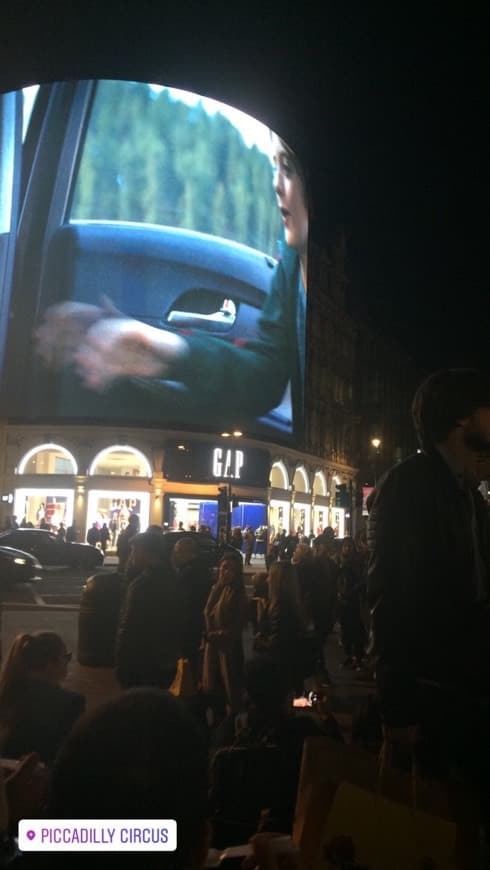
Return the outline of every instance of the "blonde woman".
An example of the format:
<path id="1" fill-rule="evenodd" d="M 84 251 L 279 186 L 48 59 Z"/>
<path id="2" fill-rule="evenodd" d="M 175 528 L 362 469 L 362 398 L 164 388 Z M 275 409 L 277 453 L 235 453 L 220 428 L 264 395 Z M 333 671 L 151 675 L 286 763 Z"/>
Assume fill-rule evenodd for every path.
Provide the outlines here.
<path id="1" fill-rule="evenodd" d="M 231 554 L 223 557 L 219 564 L 217 582 L 212 586 L 204 612 L 206 628 L 202 686 L 203 690 L 213 695 L 226 706 L 228 712 L 238 712 L 242 705 L 244 660 L 242 635 L 249 617 L 249 612 L 243 577 L 243 565 L 241 557 Z"/>

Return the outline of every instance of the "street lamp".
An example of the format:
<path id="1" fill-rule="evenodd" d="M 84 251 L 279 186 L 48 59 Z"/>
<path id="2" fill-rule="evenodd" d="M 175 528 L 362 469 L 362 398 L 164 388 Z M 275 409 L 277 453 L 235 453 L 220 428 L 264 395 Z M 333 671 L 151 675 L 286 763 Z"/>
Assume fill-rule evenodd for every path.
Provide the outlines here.
<path id="1" fill-rule="evenodd" d="M 377 484 L 378 468 L 380 451 L 381 443 L 381 439 L 377 437 L 373 437 L 371 440 L 371 445 L 375 448 L 374 465 L 374 486 L 378 485 Z"/>

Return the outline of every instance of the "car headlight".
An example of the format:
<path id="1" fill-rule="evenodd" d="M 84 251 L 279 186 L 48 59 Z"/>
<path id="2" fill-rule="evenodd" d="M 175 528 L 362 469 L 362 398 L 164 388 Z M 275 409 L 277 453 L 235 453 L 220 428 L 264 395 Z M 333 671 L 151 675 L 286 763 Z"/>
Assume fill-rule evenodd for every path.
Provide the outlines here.
<path id="1" fill-rule="evenodd" d="M 15 564 L 23 565 L 27 564 L 27 560 L 24 558 L 17 557 L 13 559 Z"/>

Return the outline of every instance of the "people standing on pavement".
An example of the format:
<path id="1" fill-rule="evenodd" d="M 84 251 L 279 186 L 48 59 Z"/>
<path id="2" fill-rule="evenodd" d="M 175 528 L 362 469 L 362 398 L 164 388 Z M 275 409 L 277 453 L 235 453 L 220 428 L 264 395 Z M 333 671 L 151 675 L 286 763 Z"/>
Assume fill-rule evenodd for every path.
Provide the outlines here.
<path id="1" fill-rule="evenodd" d="M 229 543 L 238 550 L 241 551 L 243 543 L 243 537 L 241 528 L 238 526 L 233 528 L 231 534 Z"/>
<path id="2" fill-rule="evenodd" d="M 204 611 L 206 633 L 205 639 L 202 684 L 203 690 L 216 698 L 218 712 L 239 712 L 242 707 L 244 654 L 243 649 L 243 631 L 249 619 L 249 606 L 244 584 L 242 559 L 232 553 L 224 555 L 219 564 L 217 581 L 211 589 Z"/>
<path id="3" fill-rule="evenodd" d="M 100 542 L 100 530 L 97 522 L 94 522 L 87 532 L 86 540 L 90 545 L 95 546 Z"/>
<path id="4" fill-rule="evenodd" d="M 139 531 L 139 517 L 135 514 L 131 514 L 129 517 L 128 524 L 124 530 L 120 532 L 117 542 L 118 569 L 120 573 L 125 573 L 127 563 L 130 553 L 130 544 L 131 540 Z"/>
<path id="5" fill-rule="evenodd" d="M 313 563 L 314 567 L 310 603 L 311 612 L 314 629 L 318 639 L 321 658 L 319 671 L 321 680 L 327 684 L 331 683 L 326 656 L 327 641 L 335 623 L 337 611 L 337 582 L 339 567 L 330 554 L 328 540 L 322 535 L 315 539 L 313 546 Z"/>
<path id="6" fill-rule="evenodd" d="M 368 601 L 371 612 L 377 683 L 387 743 L 390 747 L 415 746 L 423 766 L 432 773 L 445 776 L 456 766 L 481 794 L 488 834 L 490 827 L 490 753 L 488 748 L 490 687 L 490 629 L 489 612 L 490 558 L 490 526 L 488 510 L 478 489 L 478 455 L 490 453 L 490 379 L 488 374 L 469 369 L 448 369 L 435 372 L 420 385 L 413 400 L 412 414 L 421 449 L 416 454 L 395 466 L 378 482 L 370 512 L 368 530 L 370 554 L 368 570 Z"/>
<path id="7" fill-rule="evenodd" d="M 101 549 L 105 556 L 107 548 L 109 542 L 111 538 L 111 534 L 106 522 L 104 522 L 100 530 L 100 539 Z"/>
<path id="8" fill-rule="evenodd" d="M 346 657 L 342 666 L 360 669 L 364 651 L 366 638 L 365 631 L 361 616 L 361 592 L 363 580 L 362 565 L 357 555 L 354 540 L 350 537 L 345 537 L 342 542 L 337 580 L 338 596 L 338 611 L 341 630 L 341 640 Z"/>
<path id="9" fill-rule="evenodd" d="M 182 654 L 184 623 L 184 608 L 181 591 L 170 563 L 164 536 L 147 531 L 133 537 L 130 544 L 131 552 L 130 560 L 132 576 L 123 601 L 117 632 L 115 648 L 116 675 L 123 688 L 146 685 L 158 686 L 163 689 L 168 689 L 176 673 L 177 661 Z"/>
<path id="10" fill-rule="evenodd" d="M 307 621 L 302 604 L 295 566 L 284 560 L 274 563 L 268 573 L 269 598 L 254 639 L 254 653 L 260 656 L 264 656 L 276 662 L 283 668 L 289 689 L 298 693 L 302 691 L 304 676 L 302 656 L 304 638 L 307 627 Z"/>
<path id="11" fill-rule="evenodd" d="M 74 524 L 72 524 L 67 528 L 66 533 L 66 541 L 69 543 L 78 541 L 78 530 Z"/>
<path id="12" fill-rule="evenodd" d="M 302 603 L 305 614 L 308 621 L 312 620 L 311 603 L 311 594 L 312 590 L 314 569 L 313 558 L 313 551 L 309 544 L 301 541 L 297 545 L 293 553 L 291 561 L 296 568 L 299 589 Z"/>
<path id="13" fill-rule="evenodd" d="M 64 522 L 60 522 L 59 525 L 57 533 L 57 537 L 63 542 L 65 542 L 66 538 L 66 528 L 63 523 Z"/>
<path id="14" fill-rule="evenodd" d="M 251 565 L 251 559 L 254 553 L 255 543 L 255 535 L 253 530 L 251 526 L 247 526 L 245 531 L 244 538 L 245 565 Z"/>
<path id="15" fill-rule="evenodd" d="M 51 764 L 68 733 L 85 708 L 85 698 L 80 694 L 62 687 L 71 657 L 62 638 L 54 632 L 43 631 L 32 634 L 22 633 L 15 638 L 8 653 L 0 677 L 0 730 L 2 737 L 2 756 L 17 759 L 31 752 L 37 752 L 44 763 Z"/>
<path id="16" fill-rule="evenodd" d="M 291 561 L 296 548 L 300 541 L 298 533 L 293 530 L 288 534 L 287 533 L 284 543 L 284 549 L 283 547 L 281 558 Z"/>
<path id="17" fill-rule="evenodd" d="M 189 660 L 194 683 L 197 687 L 201 677 L 201 648 L 205 629 L 204 610 L 213 582 L 213 575 L 211 561 L 212 555 L 202 550 L 190 532 L 178 540 L 174 546 L 172 553 L 172 561 L 183 596 L 185 615 L 183 641 L 183 656 Z"/>

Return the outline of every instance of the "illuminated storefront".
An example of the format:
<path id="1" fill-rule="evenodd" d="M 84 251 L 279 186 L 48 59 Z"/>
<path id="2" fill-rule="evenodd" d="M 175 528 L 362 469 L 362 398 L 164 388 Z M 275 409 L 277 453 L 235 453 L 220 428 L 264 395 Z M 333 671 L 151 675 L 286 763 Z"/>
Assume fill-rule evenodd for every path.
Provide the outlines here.
<path id="1" fill-rule="evenodd" d="M 74 484 L 78 469 L 75 458 L 66 448 L 54 443 L 43 443 L 31 449 L 22 457 L 17 469 L 17 475 L 22 477 L 22 485 L 14 489 L 13 514 L 19 524 L 38 526 L 44 522 L 57 529 L 62 522 L 67 528 L 73 521 L 75 491 Z"/>
<path id="2" fill-rule="evenodd" d="M 270 485 L 271 483 L 269 506 L 269 539 L 273 539 L 275 535 L 285 530 L 289 532 L 290 526 L 291 504 L 291 496 L 288 472 L 284 463 L 280 459 L 272 465 L 270 476 Z"/>
<path id="3" fill-rule="evenodd" d="M 322 533 L 329 524 L 329 511 L 330 499 L 327 487 L 327 481 L 324 472 L 320 470 L 316 472 L 313 485 L 313 532 L 316 536 Z"/>
<path id="4" fill-rule="evenodd" d="M 89 469 L 86 526 L 87 531 L 95 522 L 100 526 L 106 523 L 111 533 L 110 544 L 115 547 L 119 533 L 126 528 L 131 514 L 137 514 L 142 530 L 150 524 L 150 491 L 148 482 L 152 476 L 152 468 L 147 458 L 141 451 L 127 445 L 116 445 L 105 448 L 96 455 Z M 127 485 L 131 480 L 131 488 Z"/>
<path id="5" fill-rule="evenodd" d="M 41 439 L 32 447 L 33 434 L 27 425 L 12 428 L 2 488 L 2 524 L 8 524 L 15 515 L 18 524 L 47 525 L 56 531 L 60 524 L 76 527 L 78 540 L 85 540 L 88 529 L 95 523 L 100 527 L 105 523 L 110 531 L 109 550 L 116 548 L 118 535 L 126 526 L 131 514 L 137 514 L 142 531 L 152 523 L 170 529 L 192 530 L 207 527 L 217 537 L 223 526 L 246 528 L 251 525 L 260 544 L 256 552 L 265 553 L 268 542 L 279 532 L 300 531 L 307 536 L 319 534 L 329 524 L 341 538 L 348 524 L 344 509 L 330 507 L 329 479 L 334 470 L 311 465 L 291 450 L 284 451 L 280 458 L 262 444 L 248 440 L 187 436 L 178 441 L 170 432 L 127 432 L 128 443 L 111 443 L 103 429 L 95 437 L 85 429 L 54 428 L 51 441 Z"/>
<path id="6" fill-rule="evenodd" d="M 293 513 L 292 530 L 299 533 L 309 536 L 311 529 L 311 496 L 308 475 L 304 466 L 300 466 L 296 470 L 293 481 L 294 500 L 293 505 Z"/>
<path id="7" fill-rule="evenodd" d="M 204 525 L 217 537 L 221 525 L 227 525 L 227 512 L 231 514 L 228 520 L 229 527 L 236 525 L 244 528 L 249 524 L 255 529 L 267 523 L 267 489 L 269 476 L 270 460 L 268 451 L 253 447 L 232 445 L 227 442 L 203 442 L 195 440 L 187 440 L 183 442 L 169 442 L 165 447 L 164 474 L 166 485 L 164 521 L 169 528 L 198 529 Z"/>

